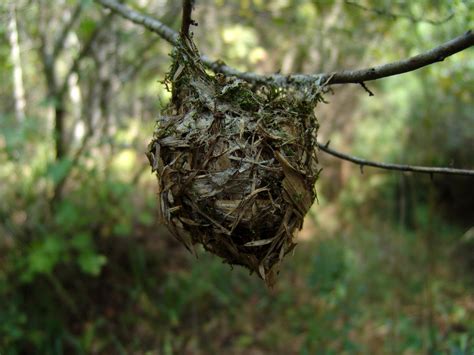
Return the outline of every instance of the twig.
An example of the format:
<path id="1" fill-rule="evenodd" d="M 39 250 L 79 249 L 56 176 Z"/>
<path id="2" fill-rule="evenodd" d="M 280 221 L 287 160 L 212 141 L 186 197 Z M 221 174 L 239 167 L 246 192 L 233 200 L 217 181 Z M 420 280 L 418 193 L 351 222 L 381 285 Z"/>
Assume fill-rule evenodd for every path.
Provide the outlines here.
<path id="1" fill-rule="evenodd" d="M 89 129 L 86 134 L 83 138 L 80 147 L 76 151 L 70 161 L 66 170 L 64 174 L 55 184 L 53 188 L 53 193 L 51 199 L 51 204 L 54 209 L 61 198 L 63 191 L 65 185 L 70 176 L 72 171 L 74 167 L 76 167 L 78 162 L 86 148 L 89 141 L 92 137 L 93 133 L 93 129 Z"/>
<path id="2" fill-rule="evenodd" d="M 67 92 L 70 77 L 77 71 L 81 62 L 90 52 L 95 42 L 98 38 L 101 32 L 105 29 L 115 14 L 110 14 L 105 16 L 100 24 L 99 23 L 93 32 L 87 40 L 81 50 L 74 59 L 62 82 L 61 86 L 58 93 L 59 95 L 63 95 Z"/>
<path id="3" fill-rule="evenodd" d="M 136 56 L 128 63 L 126 63 L 126 67 L 124 69 L 120 70 L 119 79 L 122 84 L 127 82 L 131 80 L 138 75 L 141 71 L 145 69 L 149 61 L 152 59 L 156 62 L 156 54 L 152 55 L 150 53 L 154 48 L 156 44 L 160 42 L 160 38 L 154 37 L 153 39 L 146 43 L 147 44 L 138 50 Z"/>
<path id="4" fill-rule="evenodd" d="M 386 77 L 400 74 L 416 70 L 434 63 L 439 62 L 452 55 L 462 51 L 474 45 L 474 33 L 470 30 L 463 34 L 439 46 L 418 55 L 405 59 L 375 67 L 351 71 L 336 72 L 330 84 L 338 84 L 351 83 L 375 80 Z"/>
<path id="5" fill-rule="evenodd" d="M 125 18 L 139 25 L 143 26 L 149 30 L 156 33 L 171 44 L 175 45 L 179 36 L 178 33 L 160 21 L 156 19 L 149 16 L 144 15 L 120 3 L 115 0 L 93 0 L 96 2 Z"/>
<path id="6" fill-rule="evenodd" d="M 368 88 L 364 82 L 360 82 L 359 84 L 369 95 L 370 96 L 374 96 L 374 93 Z"/>
<path id="7" fill-rule="evenodd" d="M 296 74 L 285 76 L 279 74 L 267 75 L 260 75 L 249 72 L 241 72 L 220 62 L 212 60 L 205 56 L 200 57 L 204 64 L 215 72 L 221 72 L 225 74 L 235 76 L 248 81 L 258 83 L 266 83 L 271 82 L 282 85 L 316 83 L 325 83 L 325 85 L 355 83 L 364 86 L 364 82 L 409 72 L 445 59 L 447 57 L 464 50 L 474 45 L 474 33 L 470 30 L 463 34 L 433 49 L 413 57 L 379 66 L 366 69 L 309 75 L 301 74 Z M 432 175 L 436 173 L 458 175 L 474 176 L 474 170 L 456 169 L 437 167 L 426 167 L 374 162 L 343 154 L 317 142 L 318 147 L 324 152 L 359 165 L 362 172 L 365 165 L 388 170 L 404 171 L 420 173 L 426 173 Z M 144 15 L 127 7 L 114 0 L 93 0 L 123 17 L 156 33 L 174 46 L 177 42 L 179 34 L 161 22 L 149 16 Z"/>
<path id="8" fill-rule="evenodd" d="M 412 16 L 400 13 L 395 13 L 384 9 L 374 8 L 370 8 L 353 1 L 345 0 L 345 4 L 356 7 L 362 10 L 374 13 L 378 15 L 384 16 L 389 18 L 393 20 L 400 18 L 406 19 L 414 23 L 420 22 L 427 23 L 433 25 L 439 25 L 444 23 L 450 20 L 455 16 L 454 12 L 452 12 L 444 18 L 439 20 L 435 20 L 427 19 L 419 17 L 419 18 Z"/>
<path id="9" fill-rule="evenodd" d="M 327 81 L 327 85 L 365 82 L 399 74 L 410 72 L 437 62 L 442 61 L 447 57 L 464 50 L 474 45 L 474 34 L 471 29 L 463 34 L 439 46 L 418 55 L 405 59 L 375 67 L 356 70 L 347 70 L 339 72 L 314 74 L 313 75 L 299 74 L 294 74 L 287 76 L 278 74 L 268 75 L 261 75 L 250 72 L 242 72 L 211 59 L 205 56 L 200 57 L 204 64 L 213 71 L 235 76 L 248 81 L 258 83 L 267 83 L 271 82 L 283 86 L 305 84 L 319 83 Z M 179 34 L 161 22 L 149 16 L 144 15 L 126 6 L 119 3 L 115 0 L 94 0 L 94 1 L 137 24 L 141 25 L 156 33 L 172 44 L 176 44 Z"/>
<path id="10" fill-rule="evenodd" d="M 326 153 L 336 157 L 353 163 L 359 166 L 363 174 L 363 166 L 369 166 L 381 169 L 399 171 L 430 174 L 431 176 L 434 174 L 446 174 L 453 175 L 474 176 L 474 170 L 439 167 L 434 167 L 416 166 L 401 164 L 393 164 L 380 162 L 376 162 L 363 159 L 345 154 L 330 148 L 329 147 L 329 142 L 325 145 L 318 142 L 317 145 L 319 149 Z"/>
<path id="11" fill-rule="evenodd" d="M 196 22 L 192 20 L 191 16 L 194 4 L 194 0 L 183 0 L 182 22 L 181 31 L 181 36 L 190 38 L 189 37 L 189 29 L 191 25 L 196 25 Z"/>
<path id="12" fill-rule="evenodd" d="M 69 20 L 64 26 L 59 35 L 59 36 L 55 42 L 53 50 L 52 57 L 56 59 L 64 48 L 65 41 L 70 32 L 72 28 L 79 18 L 84 8 L 84 1 L 80 1 L 76 6 Z"/>

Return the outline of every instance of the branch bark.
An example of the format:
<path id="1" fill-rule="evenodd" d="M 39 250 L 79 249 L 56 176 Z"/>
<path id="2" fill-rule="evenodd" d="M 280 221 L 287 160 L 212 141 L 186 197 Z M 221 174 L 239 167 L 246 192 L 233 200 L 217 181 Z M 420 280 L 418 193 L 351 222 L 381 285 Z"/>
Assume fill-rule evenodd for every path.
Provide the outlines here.
<path id="1" fill-rule="evenodd" d="M 294 74 L 286 76 L 278 74 L 268 75 L 261 75 L 250 72 L 242 72 L 226 65 L 221 62 L 215 61 L 205 56 L 201 57 L 204 64 L 213 71 L 235 76 L 248 81 L 256 83 L 267 83 L 271 82 L 281 86 L 304 84 L 319 84 L 326 83 L 326 85 L 355 83 L 360 83 L 409 72 L 443 60 L 448 57 L 454 54 L 462 51 L 474 45 L 474 33 L 469 29 L 467 32 L 443 44 L 428 51 L 410 58 L 374 67 L 356 70 L 346 70 L 338 72 L 314 74 L 310 75 L 304 74 Z M 177 32 L 156 19 L 138 12 L 126 6 L 119 3 L 115 0 L 94 0 L 98 3 L 123 17 L 156 33 L 166 40 L 171 44 L 175 45 L 179 35 Z"/>
<path id="2" fill-rule="evenodd" d="M 320 150 L 330 155 L 337 157 L 337 158 L 351 162 L 359 166 L 362 172 L 364 166 L 369 166 L 381 169 L 388 170 L 419 173 L 431 174 L 429 175 L 438 174 L 460 175 L 467 176 L 474 176 L 474 170 L 460 169 L 441 167 L 434 167 L 416 166 L 400 164 L 395 164 L 371 161 L 349 155 L 340 152 L 333 149 L 329 148 L 329 144 L 324 145 L 318 142 L 317 145 Z"/>

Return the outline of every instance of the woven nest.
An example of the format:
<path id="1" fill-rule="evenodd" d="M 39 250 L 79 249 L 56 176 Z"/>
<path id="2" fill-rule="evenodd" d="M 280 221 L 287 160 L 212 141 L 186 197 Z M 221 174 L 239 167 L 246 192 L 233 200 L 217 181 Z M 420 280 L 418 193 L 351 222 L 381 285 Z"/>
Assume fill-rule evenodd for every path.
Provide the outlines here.
<path id="1" fill-rule="evenodd" d="M 243 266 L 256 273 L 269 285 L 273 285 L 281 260 L 295 247 L 294 234 L 302 227 L 303 219 L 316 197 L 314 186 L 319 172 L 316 151 L 316 138 L 318 123 L 313 111 L 316 104 L 322 99 L 319 88 L 299 88 L 298 90 L 267 85 L 255 87 L 241 80 L 219 74 L 212 76 L 205 71 L 196 48 L 188 39 L 180 41 L 172 53 L 173 64 L 164 82 L 173 89 L 171 102 L 160 117 L 147 155 L 158 178 L 158 202 L 160 219 L 181 242 L 194 254 L 194 244 L 202 244 L 205 249 L 221 257 L 227 264 Z"/>

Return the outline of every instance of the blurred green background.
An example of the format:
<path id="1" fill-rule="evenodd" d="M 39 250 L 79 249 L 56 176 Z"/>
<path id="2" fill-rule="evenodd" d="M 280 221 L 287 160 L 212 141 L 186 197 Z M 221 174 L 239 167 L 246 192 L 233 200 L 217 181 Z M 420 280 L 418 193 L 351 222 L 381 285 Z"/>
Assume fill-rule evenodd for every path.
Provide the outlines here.
<path id="1" fill-rule="evenodd" d="M 144 152 L 153 132 L 155 119 L 170 97 L 161 82 L 170 63 L 169 44 L 146 30 L 111 14 L 90 0 L 3 0 L 0 5 L 0 289 L 0 354 L 474 354 L 474 179 L 465 177 L 411 175 L 364 169 L 320 154 L 323 171 L 317 185 L 319 200 L 308 214 L 294 254 L 286 258 L 275 290 L 267 290 L 260 279 L 239 268 L 232 270 L 217 258 L 202 251 L 196 260 L 156 222 L 156 178 L 152 175 Z M 473 1 L 421 1 L 198 0 L 194 15 L 200 26 L 193 28 L 201 52 L 240 69 L 262 73 L 325 72 L 380 64 L 423 52 L 474 27 Z M 370 97 L 357 85 L 338 85 L 326 97 L 328 104 L 317 106 L 321 143 L 331 139 L 331 146 L 369 159 L 410 164 L 474 168 L 474 52 L 469 49 L 434 65 L 408 74 L 367 83 L 376 96 Z M 180 0 L 128 0 L 125 4 L 152 15 L 178 30 L 180 21 Z"/>

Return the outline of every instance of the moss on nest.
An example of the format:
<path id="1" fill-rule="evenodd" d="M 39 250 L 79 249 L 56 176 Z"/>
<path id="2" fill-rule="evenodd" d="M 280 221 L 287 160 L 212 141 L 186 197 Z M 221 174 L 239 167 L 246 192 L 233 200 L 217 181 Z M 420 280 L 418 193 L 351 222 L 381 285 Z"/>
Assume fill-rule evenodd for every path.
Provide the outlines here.
<path id="1" fill-rule="evenodd" d="M 256 273 L 269 285 L 273 285 L 282 258 L 294 248 L 294 233 L 302 227 L 303 219 L 316 197 L 314 186 L 319 173 L 316 149 L 317 120 L 314 114 L 314 107 L 322 98 L 318 87 L 284 88 L 269 85 L 253 86 L 237 78 L 208 74 L 201 63 L 198 51 L 192 42 L 186 39 L 180 41 L 172 53 L 173 65 L 164 82 L 173 89 L 171 102 L 161 115 L 147 154 L 159 183 L 158 202 L 160 219 L 183 244 L 194 254 L 194 244 L 199 243 L 207 250 L 223 258 L 226 263 L 243 266 Z"/>

